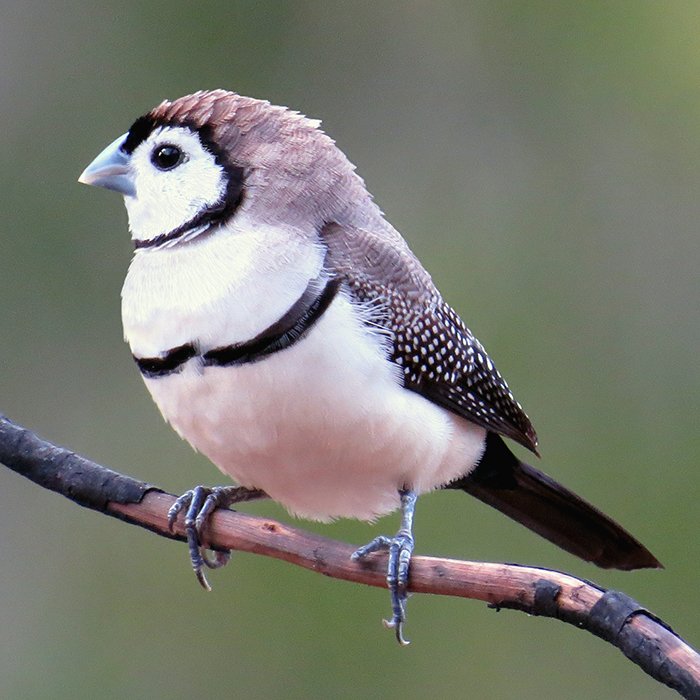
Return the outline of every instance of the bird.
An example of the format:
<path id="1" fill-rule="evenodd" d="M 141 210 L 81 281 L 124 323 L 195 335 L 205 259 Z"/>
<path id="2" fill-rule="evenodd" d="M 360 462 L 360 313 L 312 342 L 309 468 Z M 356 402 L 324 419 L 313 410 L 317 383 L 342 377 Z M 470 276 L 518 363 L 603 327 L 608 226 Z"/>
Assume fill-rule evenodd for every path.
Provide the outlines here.
<path id="1" fill-rule="evenodd" d="M 414 549 L 413 520 L 418 496 L 438 489 L 458 489 L 469 493 L 567 551 L 601 567 L 626 570 L 662 567 L 648 549 L 608 516 L 513 453 L 505 440 L 511 440 L 539 456 L 537 435 L 529 419 L 484 348 L 440 292 L 401 234 L 389 223 L 347 157 L 316 121 L 288 108 L 216 88 L 164 101 L 139 118 L 88 165 L 79 182 L 120 192 L 124 199 L 134 251 L 120 296 L 124 336 L 145 384 L 166 421 L 196 450 L 208 457 L 235 485 L 192 488 L 180 497 L 169 513 L 170 526 L 183 510 L 191 561 L 201 585 L 209 587 L 202 568 L 225 564 L 227 553 L 209 554 L 203 540 L 204 523 L 215 508 L 269 496 L 295 516 L 318 521 L 351 518 L 370 522 L 399 509 L 401 526 L 395 536 L 378 536 L 351 556 L 359 561 L 385 551 L 392 615 L 385 623 L 403 645 L 411 557 Z"/>

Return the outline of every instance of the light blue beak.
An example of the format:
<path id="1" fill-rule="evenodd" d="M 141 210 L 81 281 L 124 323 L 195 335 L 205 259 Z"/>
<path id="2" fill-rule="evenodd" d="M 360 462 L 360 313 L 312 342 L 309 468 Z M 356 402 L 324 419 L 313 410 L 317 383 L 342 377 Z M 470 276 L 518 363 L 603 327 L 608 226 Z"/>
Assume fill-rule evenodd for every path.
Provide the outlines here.
<path id="1" fill-rule="evenodd" d="M 129 168 L 130 155 L 123 151 L 121 147 L 128 134 L 123 134 L 108 146 L 88 165 L 79 178 L 79 182 L 89 185 L 101 187 L 119 192 L 125 196 L 136 196 L 134 180 Z"/>

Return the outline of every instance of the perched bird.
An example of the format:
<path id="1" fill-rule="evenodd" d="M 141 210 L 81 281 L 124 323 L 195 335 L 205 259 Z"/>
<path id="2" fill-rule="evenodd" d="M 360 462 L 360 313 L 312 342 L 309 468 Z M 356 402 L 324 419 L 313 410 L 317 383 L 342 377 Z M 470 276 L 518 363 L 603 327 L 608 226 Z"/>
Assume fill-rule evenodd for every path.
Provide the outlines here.
<path id="1" fill-rule="evenodd" d="M 200 535 L 203 522 L 215 507 L 269 495 L 297 516 L 324 521 L 343 517 L 370 521 L 400 508 L 402 525 L 395 537 L 379 537 L 353 554 L 358 560 L 384 548 L 389 551 L 387 580 L 392 600 L 391 626 L 402 643 L 408 573 L 414 544 L 412 526 L 417 495 L 439 488 L 461 488 L 575 555 L 603 567 L 630 569 L 661 566 L 654 556 L 619 525 L 549 477 L 513 456 L 502 437 L 511 439 L 537 454 L 537 437 L 531 423 L 482 346 L 444 299 L 401 235 L 386 220 L 351 163 L 314 121 L 286 108 L 218 89 L 164 102 L 140 118 L 87 167 L 79 181 L 123 194 L 135 250 L 122 291 L 123 332 L 147 387 L 163 415 L 176 431 L 241 486 L 192 489 L 171 510 L 171 523 L 184 508 L 193 567 L 204 586 L 203 566 L 223 563 L 204 556 Z"/>

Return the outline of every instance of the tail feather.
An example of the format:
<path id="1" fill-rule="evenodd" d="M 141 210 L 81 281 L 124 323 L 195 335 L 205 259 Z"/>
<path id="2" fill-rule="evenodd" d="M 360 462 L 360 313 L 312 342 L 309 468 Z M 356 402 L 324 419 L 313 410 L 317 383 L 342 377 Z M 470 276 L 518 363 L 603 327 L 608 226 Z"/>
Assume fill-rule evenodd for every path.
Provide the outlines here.
<path id="1" fill-rule="evenodd" d="M 468 475 L 450 484 L 446 487 L 464 490 L 567 551 L 600 567 L 627 570 L 642 568 L 663 568 L 657 559 L 636 539 L 610 518 L 544 473 L 517 459 L 498 434 L 488 433 L 486 451 L 479 465 Z"/>

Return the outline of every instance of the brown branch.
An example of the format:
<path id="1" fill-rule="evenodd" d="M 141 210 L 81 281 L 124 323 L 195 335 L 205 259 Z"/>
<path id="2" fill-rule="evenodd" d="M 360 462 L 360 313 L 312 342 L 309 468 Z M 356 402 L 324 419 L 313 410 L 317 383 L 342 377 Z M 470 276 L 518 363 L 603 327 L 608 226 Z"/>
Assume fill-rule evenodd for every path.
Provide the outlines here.
<path id="1" fill-rule="evenodd" d="M 412 559 L 409 588 L 415 592 L 457 596 L 485 601 L 491 607 L 516 609 L 535 615 L 553 617 L 587 630 L 613 644 L 652 677 L 676 690 L 684 697 L 700 700 L 700 655 L 675 634 L 665 623 L 623 593 L 603 589 L 570 575 L 545 569 L 514 565 L 463 561 L 417 556 Z M 33 433 L 0 416 L 0 462 L 39 484 L 64 495 L 79 504 L 151 530 L 163 536 L 184 540 L 182 517 L 178 519 L 173 534 L 167 528 L 167 513 L 175 497 L 147 484 L 107 469 L 69 451 L 41 440 Z M 385 588 L 385 556 L 377 555 L 355 563 L 349 557 L 355 547 L 294 528 L 269 519 L 220 509 L 213 516 L 205 534 L 209 543 L 218 549 L 232 549 L 273 557 L 332 577 Z"/>

